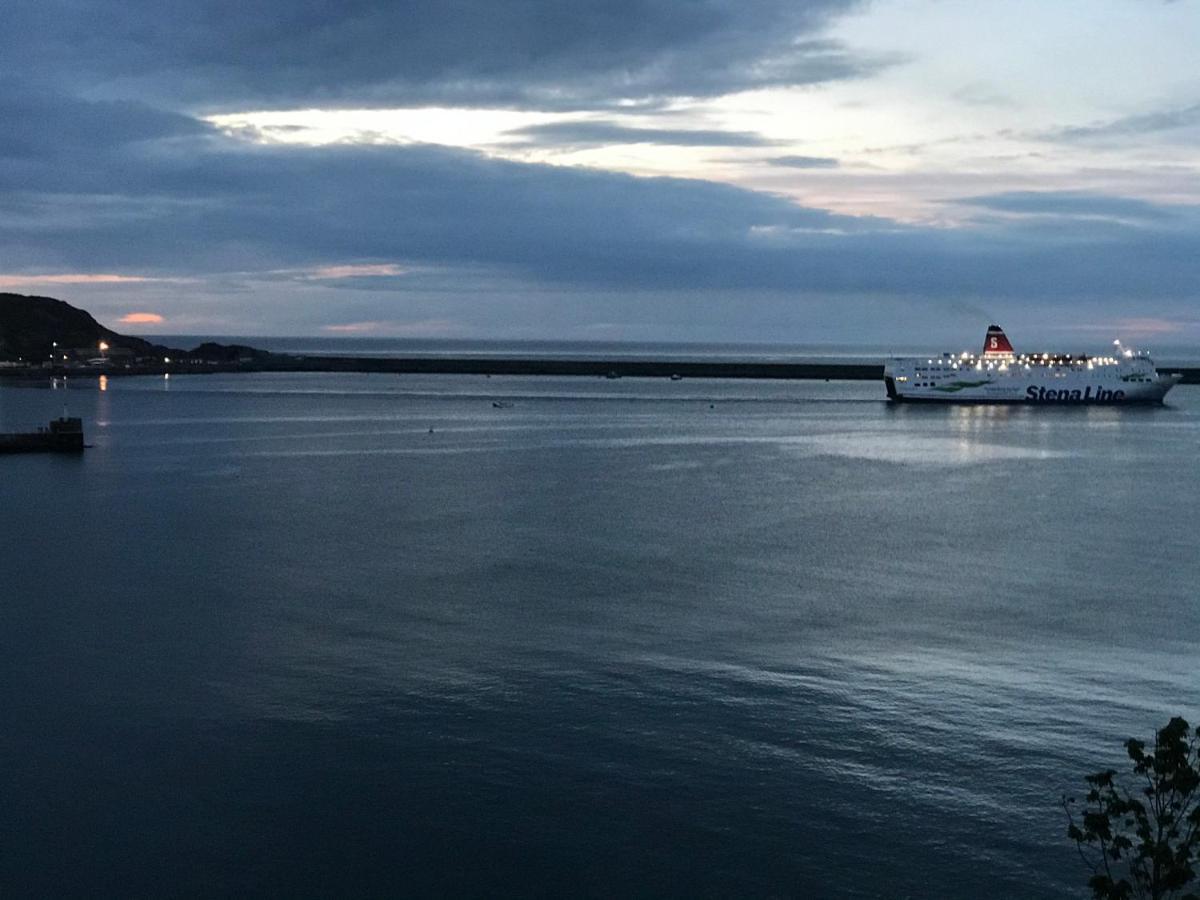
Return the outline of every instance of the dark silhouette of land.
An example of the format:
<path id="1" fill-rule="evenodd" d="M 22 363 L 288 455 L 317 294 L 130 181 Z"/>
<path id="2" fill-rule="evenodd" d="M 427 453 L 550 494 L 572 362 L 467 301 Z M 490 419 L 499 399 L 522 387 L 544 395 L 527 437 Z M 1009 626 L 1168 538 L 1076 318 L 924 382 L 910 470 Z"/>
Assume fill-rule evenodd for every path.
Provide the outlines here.
<path id="1" fill-rule="evenodd" d="M 108 360 L 112 366 L 122 370 L 127 365 L 160 363 L 165 359 L 177 359 L 184 364 L 190 361 L 234 362 L 242 359 L 265 358 L 271 354 L 245 346 L 204 343 L 191 350 L 167 347 L 137 337 L 122 335 L 100 324 L 87 312 L 55 298 L 0 292 L 0 361 L 24 363 L 30 367 L 67 368 L 93 359 Z"/>
<path id="2" fill-rule="evenodd" d="M 39 362 L 50 357 L 53 350 L 87 348 L 98 353 L 99 342 L 143 356 L 169 356 L 174 351 L 139 338 L 123 336 L 99 324 L 90 314 L 63 301 L 48 297 L 0 293 L 0 360 Z"/>

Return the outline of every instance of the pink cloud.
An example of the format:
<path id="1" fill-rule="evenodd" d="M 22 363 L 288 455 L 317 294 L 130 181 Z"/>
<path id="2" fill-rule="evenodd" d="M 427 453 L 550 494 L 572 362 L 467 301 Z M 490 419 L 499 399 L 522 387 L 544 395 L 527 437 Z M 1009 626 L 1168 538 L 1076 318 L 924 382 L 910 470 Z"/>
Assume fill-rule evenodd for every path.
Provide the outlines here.
<path id="1" fill-rule="evenodd" d="M 1143 318 L 1120 319 L 1119 324 L 1122 330 L 1137 334 L 1151 335 L 1172 334 L 1184 331 L 1191 323 L 1159 318 Z"/>
<path id="2" fill-rule="evenodd" d="M 428 319 L 411 322 L 379 321 L 367 321 L 329 325 L 323 326 L 323 330 L 329 333 L 351 335 L 371 335 L 385 337 L 444 337 L 458 334 L 461 330 L 461 323 L 447 319 Z"/>
<path id="3" fill-rule="evenodd" d="M 118 322 L 122 324 L 134 325 L 143 324 L 161 324 L 165 321 L 163 316 L 155 313 L 145 312 L 131 312 L 121 317 Z"/>
<path id="4" fill-rule="evenodd" d="M 58 274 L 24 275 L 10 275 L 0 274 L 0 287 L 25 287 L 44 284 L 91 284 L 147 282 L 157 280 L 138 276 L 129 276 L 107 273 L 64 273 Z"/>
<path id="5" fill-rule="evenodd" d="M 364 322 L 348 323 L 322 326 L 324 331 L 335 333 L 350 334 L 357 334 L 377 332 L 387 327 L 389 323 L 373 321 L 366 321 Z"/>
<path id="6" fill-rule="evenodd" d="M 363 264 L 361 265 L 338 265 L 321 267 L 313 271 L 311 277 L 315 279 L 336 279 L 358 277 L 384 277 L 404 275 L 406 270 L 394 264 Z"/>
<path id="7" fill-rule="evenodd" d="M 1154 317 L 1137 317 L 1133 318 L 1123 318 L 1096 323 L 1073 326 L 1071 330 L 1076 330 L 1117 335 L 1129 335 L 1147 337 L 1175 334 L 1187 331 L 1195 327 L 1198 322 L 1191 320 L 1177 320 Z"/>

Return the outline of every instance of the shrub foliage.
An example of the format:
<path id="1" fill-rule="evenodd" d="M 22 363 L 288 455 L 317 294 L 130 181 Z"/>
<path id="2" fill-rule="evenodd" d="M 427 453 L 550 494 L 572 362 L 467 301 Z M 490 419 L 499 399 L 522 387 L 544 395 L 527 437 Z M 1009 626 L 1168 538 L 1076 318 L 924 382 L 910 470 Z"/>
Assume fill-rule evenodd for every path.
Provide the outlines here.
<path id="1" fill-rule="evenodd" d="M 1193 883 L 1200 840 L 1200 728 L 1192 731 L 1187 721 L 1177 716 L 1155 734 L 1153 748 L 1148 750 L 1144 741 L 1130 738 L 1125 744 L 1133 773 L 1120 778 L 1114 769 L 1086 776 L 1088 790 L 1081 804 L 1073 797 L 1062 797 L 1068 820 L 1068 833 L 1092 874 L 1088 883 L 1096 900 L 1200 900 Z"/>

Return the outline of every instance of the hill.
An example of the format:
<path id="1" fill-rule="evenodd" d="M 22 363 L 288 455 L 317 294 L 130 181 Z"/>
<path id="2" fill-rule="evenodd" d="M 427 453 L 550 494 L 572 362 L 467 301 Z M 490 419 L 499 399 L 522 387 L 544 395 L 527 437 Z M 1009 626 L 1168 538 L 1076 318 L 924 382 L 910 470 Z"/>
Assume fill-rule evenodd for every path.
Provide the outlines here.
<path id="1" fill-rule="evenodd" d="M 265 359 L 271 354 L 242 345 L 202 344 L 190 352 L 153 343 L 137 337 L 122 335 L 100 324 L 87 312 L 55 298 L 0 292 L 0 360 L 14 361 L 21 360 L 36 365 L 50 358 L 52 349 L 99 353 L 99 344 L 104 341 L 110 350 L 127 351 L 125 355 L 143 359 L 158 359 L 169 357 L 221 362 L 235 362 L 241 359 Z"/>
<path id="2" fill-rule="evenodd" d="M 113 348 L 122 348 L 140 357 L 168 355 L 176 351 L 139 338 L 121 335 L 101 325 L 87 312 L 58 299 L 0 292 L 0 359 L 35 361 L 48 358 L 53 346 L 69 349 L 98 348 L 101 340 Z"/>

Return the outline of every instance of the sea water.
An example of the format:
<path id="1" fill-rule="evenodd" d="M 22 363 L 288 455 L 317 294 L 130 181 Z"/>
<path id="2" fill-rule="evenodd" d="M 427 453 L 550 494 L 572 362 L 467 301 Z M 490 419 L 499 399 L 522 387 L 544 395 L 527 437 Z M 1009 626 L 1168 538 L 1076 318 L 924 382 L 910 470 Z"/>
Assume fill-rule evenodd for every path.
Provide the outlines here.
<path id="1" fill-rule="evenodd" d="M 495 895 L 1083 898 L 1086 873 L 1066 836 L 1060 795 L 1079 791 L 1084 773 L 1121 764 L 1126 736 L 1148 737 L 1174 713 L 1200 720 L 1198 555 L 1200 388 L 1177 387 L 1159 408 L 894 407 L 875 384 L 257 373 L 0 386 L 0 430 L 81 414 L 92 447 L 82 456 L 0 457 L 0 891 L 6 896 Z"/>

